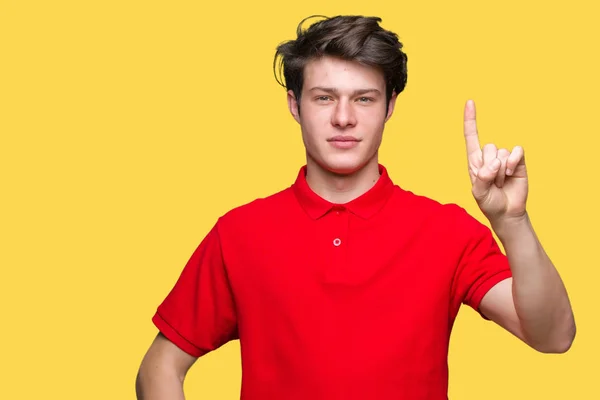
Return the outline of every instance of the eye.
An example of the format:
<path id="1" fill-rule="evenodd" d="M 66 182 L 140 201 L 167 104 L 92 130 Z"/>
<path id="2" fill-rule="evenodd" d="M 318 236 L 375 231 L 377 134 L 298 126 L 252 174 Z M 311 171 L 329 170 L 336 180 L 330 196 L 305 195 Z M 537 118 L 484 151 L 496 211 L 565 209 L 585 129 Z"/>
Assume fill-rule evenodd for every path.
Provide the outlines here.
<path id="1" fill-rule="evenodd" d="M 360 102 L 366 103 L 368 102 L 372 102 L 373 100 L 372 98 L 366 97 L 361 97 L 357 100 Z"/>
<path id="2" fill-rule="evenodd" d="M 319 101 L 326 101 L 330 100 L 330 96 L 322 95 L 324 96 L 320 96 L 316 97 L 316 100 Z"/>

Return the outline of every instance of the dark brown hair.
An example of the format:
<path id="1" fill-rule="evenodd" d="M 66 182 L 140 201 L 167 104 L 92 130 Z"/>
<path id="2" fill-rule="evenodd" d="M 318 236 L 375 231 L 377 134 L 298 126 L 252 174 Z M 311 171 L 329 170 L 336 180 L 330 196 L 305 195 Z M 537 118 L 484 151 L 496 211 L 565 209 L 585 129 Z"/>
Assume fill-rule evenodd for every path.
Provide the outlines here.
<path id="1" fill-rule="evenodd" d="M 325 56 L 339 57 L 343 59 L 356 61 L 362 64 L 378 68 L 383 72 L 386 85 L 386 97 L 388 105 L 394 91 L 397 95 L 404 90 L 407 79 L 407 56 L 402 50 L 403 46 L 395 33 L 384 29 L 378 24 L 382 20 L 377 17 L 351 16 L 338 16 L 330 18 L 322 16 L 311 16 L 301 21 L 297 28 L 297 38 L 280 44 L 277 48 L 273 65 L 276 80 L 281 85 L 292 91 L 299 103 L 302 90 L 304 66 L 312 59 Z M 311 25 L 307 29 L 303 29 L 303 24 L 309 18 L 325 18 Z M 281 78 L 282 72 L 285 83 Z"/>

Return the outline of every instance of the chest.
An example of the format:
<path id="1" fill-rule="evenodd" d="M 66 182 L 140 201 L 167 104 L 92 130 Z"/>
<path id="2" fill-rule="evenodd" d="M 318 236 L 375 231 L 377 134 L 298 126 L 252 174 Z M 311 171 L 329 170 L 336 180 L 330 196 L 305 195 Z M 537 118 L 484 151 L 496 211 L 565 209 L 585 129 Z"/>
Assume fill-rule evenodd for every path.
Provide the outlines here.
<path id="1" fill-rule="evenodd" d="M 240 241 L 227 260 L 233 290 L 241 312 L 266 308 L 284 315 L 323 315 L 319 319 L 324 320 L 347 315 L 367 321 L 411 321 L 434 318 L 436 314 L 446 318 L 451 286 L 458 255 L 444 249 L 444 236 L 434 232 L 425 224 L 408 223 L 402 220 L 364 220 L 348 212 L 335 210 L 316 222 L 311 221 L 304 224 L 291 223 L 283 218 L 270 223 L 269 229 L 262 229 Z"/>

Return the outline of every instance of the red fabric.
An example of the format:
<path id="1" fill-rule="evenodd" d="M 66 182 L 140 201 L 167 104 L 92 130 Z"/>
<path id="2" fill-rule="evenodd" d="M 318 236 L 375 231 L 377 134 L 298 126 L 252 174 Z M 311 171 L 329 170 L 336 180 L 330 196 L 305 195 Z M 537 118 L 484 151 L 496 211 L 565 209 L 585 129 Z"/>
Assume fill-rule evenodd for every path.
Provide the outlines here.
<path id="1" fill-rule="evenodd" d="M 511 276 L 507 260 L 496 243 L 489 229 L 455 205 L 443 205 L 395 186 L 384 167 L 380 166 L 381 177 L 371 190 L 346 205 L 334 205 L 317 196 L 306 183 L 304 166 L 291 187 L 273 195 L 236 208 L 222 216 L 195 251 L 172 290 L 158 309 L 153 321 L 164 334 L 183 350 L 194 356 L 200 356 L 234 339 L 240 339 L 243 373 L 241 398 L 245 400 L 284 399 L 288 400 L 383 399 L 437 400 L 447 399 L 448 378 L 447 361 L 449 338 L 454 320 L 462 303 L 477 310 L 485 293 L 498 282 Z"/>

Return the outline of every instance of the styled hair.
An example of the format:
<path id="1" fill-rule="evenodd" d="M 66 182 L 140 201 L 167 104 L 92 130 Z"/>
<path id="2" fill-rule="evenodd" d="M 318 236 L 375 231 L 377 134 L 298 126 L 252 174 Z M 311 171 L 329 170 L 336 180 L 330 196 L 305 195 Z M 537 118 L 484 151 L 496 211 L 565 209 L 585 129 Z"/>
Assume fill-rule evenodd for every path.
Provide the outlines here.
<path id="1" fill-rule="evenodd" d="M 338 16 L 329 18 L 324 16 L 310 16 L 301 21 L 297 28 L 297 38 L 282 43 L 277 47 L 273 65 L 275 78 L 280 85 L 293 92 L 299 104 L 302 90 L 304 67 L 311 60 L 326 56 L 337 57 L 380 69 L 383 73 L 386 85 L 386 98 L 388 106 L 393 93 L 399 94 L 404 90 L 407 80 L 407 56 L 402 50 L 403 45 L 399 40 L 397 34 L 382 28 L 379 24 L 381 18 L 375 17 L 353 16 Z M 304 29 L 302 24 L 310 18 L 325 18 Z M 280 79 L 283 74 L 284 81 Z"/>

